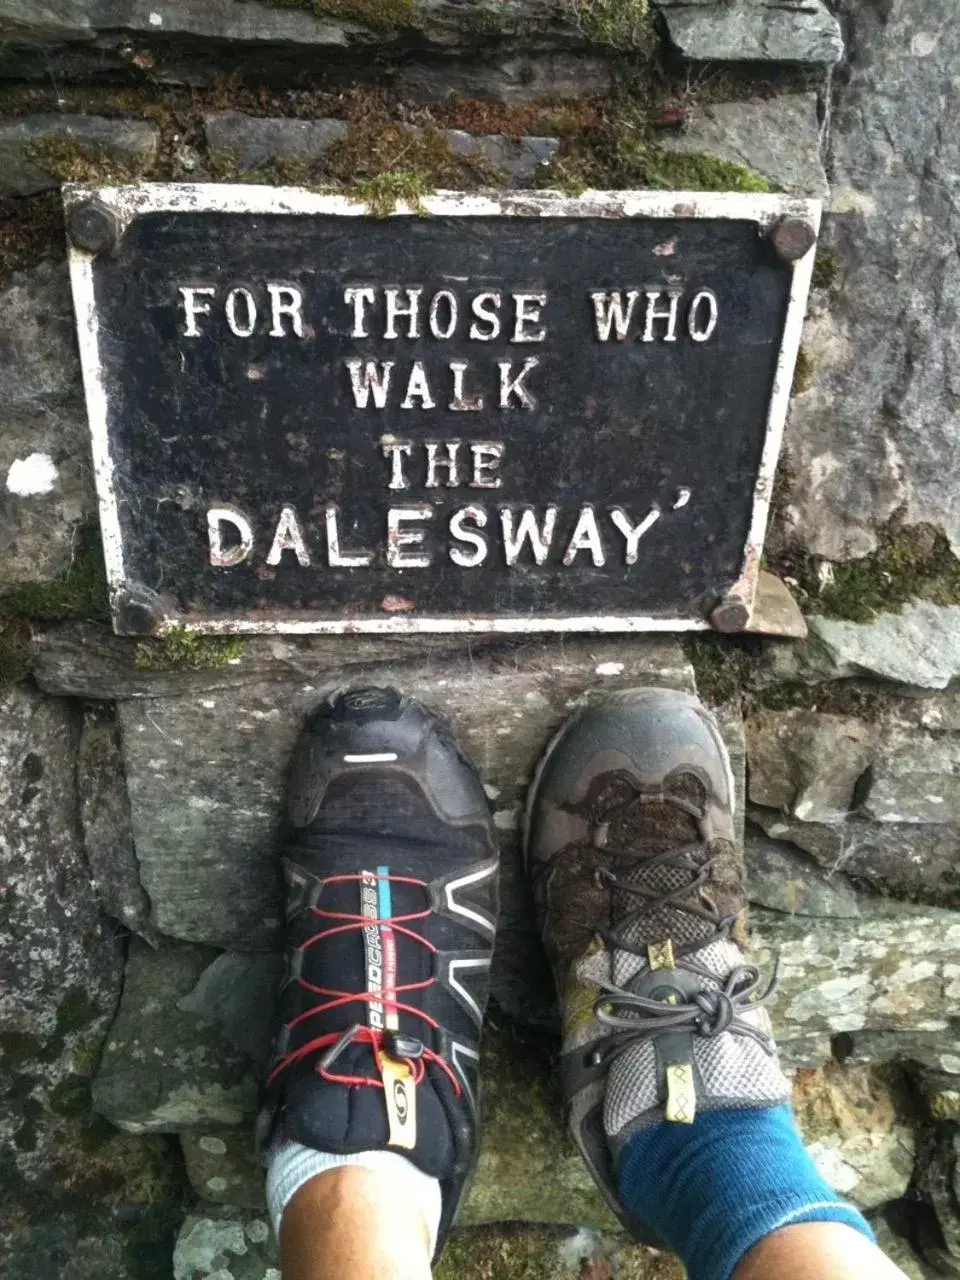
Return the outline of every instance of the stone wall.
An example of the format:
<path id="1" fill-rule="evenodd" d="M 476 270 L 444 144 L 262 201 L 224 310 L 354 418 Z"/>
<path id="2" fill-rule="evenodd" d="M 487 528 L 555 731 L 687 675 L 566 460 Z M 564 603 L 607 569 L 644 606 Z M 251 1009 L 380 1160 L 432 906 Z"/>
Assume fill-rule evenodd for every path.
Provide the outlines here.
<path id="1" fill-rule="evenodd" d="M 835 12 L 814 0 L 516 0 L 277 0 L 0 2 L 0 851 L 0 1275 L 35 1280 L 278 1276 L 248 1135 L 267 1028 L 247 1010 L 267 1008 L 277 980 L 280 901 L 274 852 L 287 757 L 303 710 L 343 683 L 392 681 L 443 710 L 482 769 L 503 844 L 503 906 L 486 1061 L 488 1122 L 479 1176 L 441 1276 L 661 1276 L 672 1266 L 620 1241 L 558 1125 L 555 1013 L 517 859 L 517 818 L 536 754 L 567 713 L 604 690 L 646 682 L 696 690 L 715 705 L 736 762 L 758 958 L 782 963 L 776 1023 L 809 1146 L 828 1179 L 872 1213 L 888 1249 L 910 1273 L 960 1270 L 960 624 L 956 154 L 960 39 L 949 0 L 842 0 Z M 470 645 L 440 637 L 417 641 L 117 639 L 109 633 L 57 187 L 63 179 L 238 179 L 341 187 L 383 210 L 437 186 L 638 186 L 786 191 L 823 197 L 827 213 L 766 555 L 793 595 L 766 579 L 762 628 L 795 638 L 595 638 Z"/>

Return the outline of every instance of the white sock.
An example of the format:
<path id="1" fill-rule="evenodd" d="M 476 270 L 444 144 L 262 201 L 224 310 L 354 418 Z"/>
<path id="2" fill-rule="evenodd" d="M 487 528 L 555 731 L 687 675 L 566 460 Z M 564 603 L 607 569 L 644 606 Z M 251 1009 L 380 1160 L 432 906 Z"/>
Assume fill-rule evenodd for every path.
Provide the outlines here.
<path id="1" fill-rule="evenodd" d="M 275 1234 L 279 1237 L 280 1222 L 286 1205 L 300 1187 L 317 1174 L 343 1166 L 355 1166 L 371 1169 L 391 1180 L 394 1185 L 403 1184 L 419 1205 L 429 1232 L 431 1258 L 434 1254 L 442 1207 L 442 1200 L 439 1181 L 425 1174 L 405 1157 L 395 1152 L 383 1149 L 344 1155 L 324 1153 L 291 1141 L 276 1142 L 269 1154 L 267 1174 L 267 1203 Z"/>

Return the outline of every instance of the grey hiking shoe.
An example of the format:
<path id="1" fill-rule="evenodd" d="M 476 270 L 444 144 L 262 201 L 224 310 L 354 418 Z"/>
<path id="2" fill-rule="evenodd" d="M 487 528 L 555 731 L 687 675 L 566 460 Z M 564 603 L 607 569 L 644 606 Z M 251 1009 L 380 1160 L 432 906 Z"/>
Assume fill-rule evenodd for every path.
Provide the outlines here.
<path id="1" fill-rule="evenodd" d="M 734 839 L 732 774 L 726 750 L 713 718 L 694 697 L 671 689 L 636 689 L 614 695 L 572 718 L 550 745 L 531 788 L 527 815 L 526 852 L 543 940 L 554 969 L 563 1016 L 563 1086 L 571 1131 L 608 1203 L 633 1232 L 648 1239 L 642 1224 L 630 1220 L 617 1203 L 617 1164 L 624 1145 L 635 1131 L 665 1120 L 690 1124 L 698 1111 L 776 1105 L 789 1099 L 789 1086 L 780 1070 L 765 1008 L 773 987 L 761 992 L 760 972 L 744 958 L 746 900 L 741 856 Z"/>

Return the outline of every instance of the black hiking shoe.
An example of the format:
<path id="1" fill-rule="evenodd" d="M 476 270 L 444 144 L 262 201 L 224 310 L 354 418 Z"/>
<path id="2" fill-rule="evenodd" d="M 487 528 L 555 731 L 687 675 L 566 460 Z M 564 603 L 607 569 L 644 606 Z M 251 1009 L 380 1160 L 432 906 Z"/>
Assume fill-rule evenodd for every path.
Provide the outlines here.
<path id="1" fill-rule="evenodd" d="M 498 846 L 482 784 L 439 716 L 393 690 L 371 688 L 339 693 L 309 715 L 294 753 L 283 864 L 288 888 L 287 973 L 281 993 L 281 1024 L 267 1078 L 259 1141 L 264 1149 L 278 1137 L 337 1155 L 385 1148 L 405 1155 L 423 1172 L 440 1180 L 443 1206 L 437 1249 L 453 1223 L 478 1147 L 478 1053 L 498 911 Z"/>
<path id="2" fill-rule="evenodd" d="M 674 690 L 638 689 L 617 694 L 573 717 L 554 739 L 538 769 L 528 803 L 526 848 L 543 940 L 554 969 L 563 1016 L 563 1088 L 571 1132 L 609 1205 L 636 1236 L 654 1242 L 646 1228 L 623 1211 L 617 1201 L 617 1169 L 622 1149 L 635 1131 L 662 1122 L 691 1123 L 698 1111 L 778 1105 L 789 1098 L 789 1087 L 780 1070 L 765 1008 L 774 984 L 761 994 L 759 971 L 744 958 L 746 900 L 741 855 L 735 843 L 733 782 L 726 749 L 713 718 L 695 698 Z"/>

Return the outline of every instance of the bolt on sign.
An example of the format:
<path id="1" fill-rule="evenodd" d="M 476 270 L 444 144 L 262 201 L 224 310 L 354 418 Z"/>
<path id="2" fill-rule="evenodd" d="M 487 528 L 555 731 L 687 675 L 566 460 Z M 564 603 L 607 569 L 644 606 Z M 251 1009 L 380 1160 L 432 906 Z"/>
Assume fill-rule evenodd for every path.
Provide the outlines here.
<path id="1" fill-rule="evenodd" d="M 811 273 L 820 210 L 817 202 L 770 195 L 623 192 L 476 194 L 440 193 L 382 219 L 345 197 L 255 186 L 147 185 L 65 191 L 72 279 L 115 628 L 125 634 L 185 626 L 204 632 L 496 632 L 742 629 L 749 621 L 773 480 Z"/>

